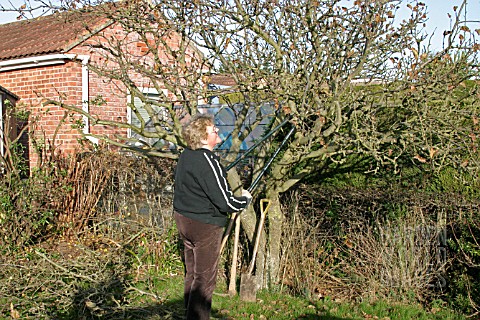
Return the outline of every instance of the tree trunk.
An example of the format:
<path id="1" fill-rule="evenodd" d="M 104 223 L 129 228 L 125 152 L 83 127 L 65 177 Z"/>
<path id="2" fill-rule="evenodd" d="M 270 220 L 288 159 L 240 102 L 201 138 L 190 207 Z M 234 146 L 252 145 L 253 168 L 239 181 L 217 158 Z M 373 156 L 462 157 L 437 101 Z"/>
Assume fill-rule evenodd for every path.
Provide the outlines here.
<path id="1" fill-rule="evenodd" d="M 269 288 L 273 285 L 278 284 L 279 280 L 279 276 L 281 252 L 281 248 L 283 229 L 284 215 L 281 209 L 280 201 L 278 191 L 272 190 L 267 192 L 267 199 L 269 199 L 271 203 L 270 208 L 267 214 L 268 228 L 268 246 L 266 260 L 266 280 Z"/>
<path id="2" fill-rule="evenodd" d="M 278 190 L 274 189 L 272 190 L 267 190 L 267 194 L 266 199 L 271 201 L 270 207 L 266 215 L 265 222 L 261 236 L 256 262 L 255 273 L 257 281 L 257 288 L 268 288 L 279 282 L 279 276 L 281 252 L 281 245 L 283 230 L 284 215 L 281 208 Z M 253 244 L 258 220 L 257 214 L 251 204 L 247 209 L 240 213 L 240 217 L 242 229 L 247 237 L 249 242 Z M 238 185 L 238 175 L 235 173 L 229 173 L 229 180 L 232 185 Z M 241 269 L 246 269 L 248 265 Z"/>
<path id="3" fill-rule="evenodd" d="M 264 262 L 266 237 L 265 236 L 266 232 L 264 227 L 262 232 L 257 254 L 255 266 L 254 271 L 256 278 L 256 285 L 257 289 L 264 288 L 265 286 L 263 279 L 264 279 Z M 247 237 L 249 242 L 253 245 L 255 240 L 254 238 L 258 222 L 257 214 L 253 209 L 253 205 L 250 205 L 249 207 L 241 216 L 242 229 Z M 248 264 L 242 269 L 246 270 L 251 260 L 245 262 Z M 252 259 L 251 255 L 249 259 Z"/>

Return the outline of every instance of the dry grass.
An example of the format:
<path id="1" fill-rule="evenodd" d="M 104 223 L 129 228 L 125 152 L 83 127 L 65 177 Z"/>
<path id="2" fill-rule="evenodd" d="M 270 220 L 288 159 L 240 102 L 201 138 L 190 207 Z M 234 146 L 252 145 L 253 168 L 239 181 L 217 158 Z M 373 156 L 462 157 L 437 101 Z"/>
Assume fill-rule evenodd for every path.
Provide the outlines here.
<path id="1" fill-rule="evenodd" d="M 41 168 L 31 179 L 10 184 L 9 195 L 2 200 L 9 206 L 2 219 L 0 249 L 4 252 L 0 258 L 0 318 L 13 318 L 32 319 L 53 318 L 72 319 L 101 317 L 107 319 L 117 319 L 135 317 L 133 313 L 148 311 L 133 307 L 138 299 L 147 299 L 154 302 L 162 299 L 151 280 L 150 274 L 154 273 L 158 277 L 178 273 L 181 265 L 171 215 L 171 193 L 167 186 L 171 184 L 172 162 L 164 159 L 150 160 L 103 150 L 68 157 L 52 156 L 48 165 Z M 40 220 L 42 212 L 50 213 Z"/>
<path id="2" fill-rule="evenodd" d="M 362 231 L 350 233 L 346 236 L 344 249 L 346 258 L 344 265 L 352 286 L 362 297 L 374 298 L 391 298 L 405 302 L 415 299 L 423 301 L 431 300 L 435 293 L 434 288 L 440 289 L 445 286 L 446 246 L 440 242 L 441 234 L 445 232 L 446 226 L 436 223 L 417 210 L 408 210 L 404 216 L 394 220 L 376 221 L 373 226 L 365 225 Z"/>
<path id="3" fill-rule="evenodd" d="M 45 244 L 27 248 L 15 256 L 2 256 L 0 263 L 0 318 L 43 319 L 91 319 L 99 317 L 103 319 L 120 319 L 135 318 L 134 313 L 149 313 L 147 306 L 158 315 L 162 311 L 152 307 L 160 304 L 166 299 L 155 285 L 154 279 L 172 276 L 181 272 L 178 254 L 172 257 L 172 244 L 168 234 L 156 229 L 139 224 L 132 220 L 124 223 L 124 230 L 130 233 L 129 237 L 113 239 L 102 236 L 89 235 L 77 241 L 58 239 L 54 245 Z M 138 301 L 150 301 L 148 305 L 144 303 L 139 306 Z"/>
<path id="4" fill-rule="evenodd" d="M 446 252 L 447 246 L 446 204 L 429 202 L 413 194 L 385 192 L 378 190 L 339 190 L 315 189 L 310 186 L 290 194 L 290 198 L 283 201 L 290 205 L 284 209 L 288 214 L 285 237 L 282 265 L 284 285 L 294 292 L 319 297 L 327 296 L 343 300 L 374 299 L 385 298 L 403 302 L 418 301 L 423 302 L 430 301 L 443 293 L 446 285 L 445 278 L 447 262 Z"/>

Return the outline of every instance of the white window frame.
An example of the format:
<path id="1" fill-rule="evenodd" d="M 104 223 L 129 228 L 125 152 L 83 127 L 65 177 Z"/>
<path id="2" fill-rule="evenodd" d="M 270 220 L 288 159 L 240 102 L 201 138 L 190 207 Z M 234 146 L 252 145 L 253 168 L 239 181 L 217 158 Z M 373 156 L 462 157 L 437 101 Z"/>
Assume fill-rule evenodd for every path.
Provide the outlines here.
<path id="1" fill-rule="evenodd" d="M 158 91 L 154 88 L 139 88 L 142 92 L 144 94 L 150 99 L 155 100 L 155 98 L 159 96 L 159 95 Z M 132 124 L 133 119 L 134 117 L 134 113 L 133 113 L 131 108 L 129 106 L 127 109 L 127 120 L 128 124 Z M 160 112 L 164 113 L 164 117 L 166 118 L 169 116 L 165 107 L 160 107 L 159 114 Z M 127 132 L 127 136 L 128 138 L 132 138 L 134 134 L 132 131 L 132 129 L 128 128 Z M 128 100 L 126 101 L 131 101 L 132 95 L 128 94 L 127 98 Z M 146 122 L 150 120 L 148 119 L 144 119 Z M 151 138 L 145 138 L 147 141 Z"/>

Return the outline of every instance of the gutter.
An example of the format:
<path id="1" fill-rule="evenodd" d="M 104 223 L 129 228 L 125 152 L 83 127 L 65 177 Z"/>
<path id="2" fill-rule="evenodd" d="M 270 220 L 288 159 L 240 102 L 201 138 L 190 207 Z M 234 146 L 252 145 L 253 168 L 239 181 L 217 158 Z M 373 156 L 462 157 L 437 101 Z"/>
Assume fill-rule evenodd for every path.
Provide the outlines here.
<path id="1" fill-rule="evenodd" d="M 34 67 L 39 67 L 60 64 L 65 64 L 67 60 L 71 61 L 80 60 L 82 65 L 82 69 L 81 73 L 82 75 L 81 85 L 82 89 L 81 97 L 82 105 L 82 110 L 87 113 L 89 112 L 89 74 L 88 65 L 90 56 L 86 55 L 66 54 L 50 54 L 52 55 L 47 55 L 10 60 L 6 61 L 0 61 L 0 72 L 6 71 L 19 70 Z M 89 120 L 87 116 L 82 116 L 84 125 L 82 132 L 86 135 L 87 139 L 94 143 L 98 143 L 98 139 L 88 136 L 90 132 L 89 127 Z"/>

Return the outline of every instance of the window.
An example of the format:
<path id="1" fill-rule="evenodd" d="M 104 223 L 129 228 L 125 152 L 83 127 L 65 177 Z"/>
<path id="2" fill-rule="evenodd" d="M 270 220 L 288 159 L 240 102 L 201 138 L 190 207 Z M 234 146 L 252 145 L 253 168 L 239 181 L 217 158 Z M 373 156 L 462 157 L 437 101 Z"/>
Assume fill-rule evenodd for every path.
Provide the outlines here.
<path id="1" fill-rule="evenodd" d="M 128 122 L 136 127 L 140 127 L 142 118 L 145 123 L 145 131 L 150 132 L 155 132 L 155 128 L 153 126 L 153 122 L 145 108 L 144 109 L 145 103 L 138 97 L 134 97 L 134 105 L 139 114 L 135 113 L 129 107 L 128 112 Z M 157 138 L 148 138 L 130 129 L 128 131 L 128 136 L 134 145 L 140 147 L 144 145 L 153 146 L 157 148 L 172 148 L 171 144 L 164 141 L 164 140 Z M 163 107 L 151 104 L 152 108 L 157 115 L 161 123 L 164 122 L 163 128 L 168 131 L 167 122 L 169 118 L 168 112 L 165 107 Z M 159 94 L 148 89 L 146 89 L 144 93 L 148 101 L 154 102 L 159 100 Z"/>

